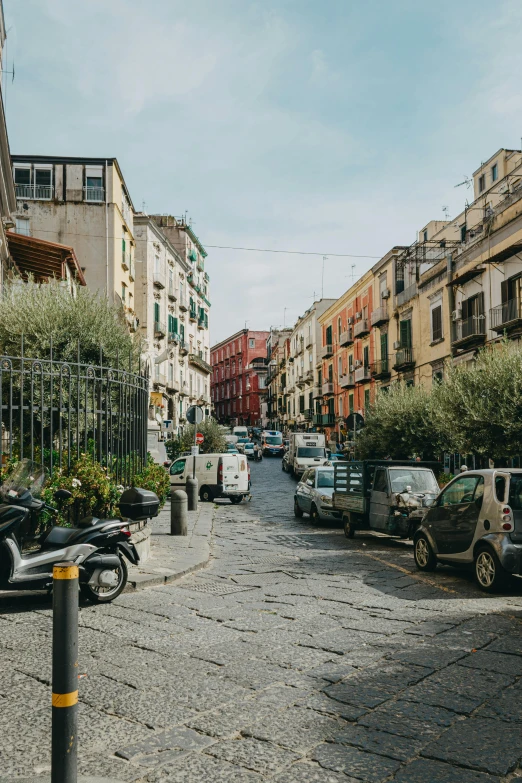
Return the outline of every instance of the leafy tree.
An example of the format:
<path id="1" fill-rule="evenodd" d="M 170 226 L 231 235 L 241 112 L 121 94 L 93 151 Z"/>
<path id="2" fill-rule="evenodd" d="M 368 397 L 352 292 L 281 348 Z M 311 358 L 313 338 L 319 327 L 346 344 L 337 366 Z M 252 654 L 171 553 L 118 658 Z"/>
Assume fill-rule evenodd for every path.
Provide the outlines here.
<path id="1" fill-rule="evenodd" d="M 197 426 L 197 431 L 204 435 L 204 443 L 199 447 L 202 454 L 209 453 L 220 453 L 226 451 L 226 443 L 221 426 L 211 416 Z M 189 425 L 184 430 L 183 434 L 178 438 L 167 442 L 166 447 L 168 455 L 170 459 L 175 459 L 178 454 L 189 451 L 194 444 L 194 425 Z"/>
<path id="2" fill-rule="evenodd" d="M 118 360 L 121 366 L 128 367 L 131 352 L 136 366 L 141 347 L 138 340 L 129 333 L 121 306 L 111 303 L 102 293 L 95 293 L 84 287 L 74 287 L 72 296 L 70 288 L 56 280 L 41 284 L 14 279 L 6 282 L 0 302 L 0 352 L 16 356 L 20 354 L 22 333 L 24 337 L 24 354 L 32 358 L 48 358 L 52 339 L 54 358 L 63 361 L 77 361 L 78 341 L 80 346 L 80 362 L 100 364 L 100 345 L 103 349 L 103 363 L 115 367 Z"/>
<path id="3" fill-rule="evenodd" d="M 440 429 L 444 435 L 445 450 L 488 456 L 492 459 L 520 455 L 522 448 L 522 351 L 518 345 L 503 340 L 500 344 L 487 347 L 480 351 L 475 362 L 469 365 L 448 366 L 446 380 L 434 392 L 435 403 L 434 408 Z"/>
<path id="4" fill-rule="evenodd" d="M 391 385 L 387 391 L 379 393 L 366 419 L 365 426 L 359 434 L 356 441 L 356 455 L 362 458 L 383 458 L 388 456 L 394 459 L 407 459 L 417 455 L 425 459 L 433 459 L 440 449 L 440 436 L 433 409 L 433 400 L 429 392 L 423 387 L 407 386 L 404 382 Z"/>

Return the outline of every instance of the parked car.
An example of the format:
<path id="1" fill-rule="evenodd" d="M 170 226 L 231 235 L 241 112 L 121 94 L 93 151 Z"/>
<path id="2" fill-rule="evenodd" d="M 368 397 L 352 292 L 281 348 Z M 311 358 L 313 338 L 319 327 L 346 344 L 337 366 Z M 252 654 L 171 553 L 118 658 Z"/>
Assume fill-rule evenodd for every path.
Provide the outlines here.
<path id="1" fill-rule="evenodd" d="M 307 512 L 312 520 L 325 521 L 342 518 L 341 512 L 334 511 L 332 498 L 334 489 L 334 467 L 325 466 L 307 469 L 304 473 L 296 488 L 294 499 L 294 515 L 299 518 Z"/>
<path id="2" fill-rule="evenodd" d="M 332 464 L 341 460 L 346 458 L 340 453 L 329 453 L 328 456 L 328 463 Z"/>
<path id="3" fill-rule="evenodd" d="M 216 498 L 229 498 L 233 504 L 239 504 L 250 491 L 250 467 L 245 456 L 241 454 L 222 454 L 215 453 L 179 458 L 169 468 L 171 490 L 186 489 L 187 479 L 193 477 L 194 459 L 196 468 L 196 476 L 198 480 L 200 499 L 205 502 L 214 500 Z"/>
<path id="4" fill-rule="evenodd" d="M 236 445 L 237 450 L 241 453 L 244 453 L 244 449 L 245 445 L 251 443 L 250 439 L 247 437 L 240 437 L 237 442 Z"/>
<path id="5" fill-rule="evenodd" d="M 249 443 L 245 443 L 243 448 L 243 452 L 248 459 L 253 459 L 255 454 L 254 449 L 254 444 L 251 442 L 247 442 Z"/>
<path id="6" fill-rule="evenodd" d="M 259 440 L 261 436 L 262 431 L 261 428 L 255 427 L 252 430 L 253 437 L 255 440 Z"/>
<path id="7" fill-rule="evenodd" d="M 508 469 L 472 470 L 459 475 L 442 490 L 427 512 L 414 537 L 414 555 L 417 568 L 423 571 L 434 571 L 438 562 L 473 567 L 478 585 L 485 591 L 492 592 L 506 583 L 511 574 L 522 575 L 522 470 Z"/>
<path id="8" fill-rule="evenodd" d="M 239 452 L 237 449 L 235 444 L 231 443 L 227 443 L 227 447 L 226 452 L 228 454 L 239 454 Z"/>

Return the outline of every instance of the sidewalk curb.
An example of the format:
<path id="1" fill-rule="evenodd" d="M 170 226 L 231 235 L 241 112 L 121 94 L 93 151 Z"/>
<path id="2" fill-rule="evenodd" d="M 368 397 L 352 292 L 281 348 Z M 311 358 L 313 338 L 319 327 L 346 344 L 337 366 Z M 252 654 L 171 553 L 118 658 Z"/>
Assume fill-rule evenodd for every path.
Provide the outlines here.
<path id="1" fill-rule="evenodd" d="M 184 562 L 177 564 L 169 560 L 169 549 L 174 547 L 166 547 L 162 557 L 167 557 L 167 563 L 163 562 L 158 568 L 159 573 L 132 573 L 139 570 L 139 566 L 130 568 L 128 581 L 124 593 L 135 592 L 150 587 L 173 583 L 185 576 L 206 567 L 211 560 L 211 542 L 215 512 L 214 504 L 200 504 L 198 506 L 198 516 L 189 535 L 190 542 L 189 546 L 179 551 L 174 550 L 174 557 L 181 557 Z M 192 557 L 187 557 L 187 550 L 190 554 L 191 544 L 195 537 L 200 548 L 200 540 L 205 538 L 200 557 L 195 551 Z M 144 569 L 153 568 L 158 559 L 157 555 L 154 555 L 143 564 Z M 159 548 L 160 537 L 152 531 L 151 541 Z M 206 527 L 205 533 L 201 534 L 197 528 Z M 169 536 L 169 543 L 175 538 Z M 192 563 L 186 563 L 193 559 Z"/>

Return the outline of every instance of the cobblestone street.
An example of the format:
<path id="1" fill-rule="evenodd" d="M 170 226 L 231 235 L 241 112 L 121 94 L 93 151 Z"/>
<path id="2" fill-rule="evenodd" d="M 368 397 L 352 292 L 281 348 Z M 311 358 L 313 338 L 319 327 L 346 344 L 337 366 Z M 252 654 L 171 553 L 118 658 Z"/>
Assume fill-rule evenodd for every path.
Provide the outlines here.
<path id="1" fill-rule="evenodd" d="M 127 593 L 107 607 L 82 607 L 80 618 L 80 773 L 129 781 L 203 783 L 335 783 L 396 781 L 400 783 L 489 783 L 517 780 L 522 756 L 522 584 L 515 582 L 508 592 L 492 597 L 479 592 L 468 573 L 443 567 L 428 576 L 416 573 L 410 543 L 361 534 L 347 541 L 340 526 L 331 528 L 292 516 L 294 481 L 282 472 L 279 459 L 252 465 L 253 501 L 235 507 L 223 500 L 216 509 L 210 566 L 173 584 Z M 0 781 L 50 771 L 50 684 L 51 606 L 47 596 L 4 597 L 0 597 Z"/>

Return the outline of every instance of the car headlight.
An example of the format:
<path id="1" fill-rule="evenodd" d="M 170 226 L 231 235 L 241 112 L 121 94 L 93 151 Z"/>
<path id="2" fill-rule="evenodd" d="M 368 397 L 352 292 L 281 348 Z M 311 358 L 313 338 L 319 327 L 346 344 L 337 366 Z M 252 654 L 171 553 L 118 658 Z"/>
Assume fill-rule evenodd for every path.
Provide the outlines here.
<path id="1" fill-rule="evenodd" d="M 320 498 L 321 502 L 325 505 L 332 505 L 332 499 L 331 497 L 326 495 L 321 495 Z"/>

